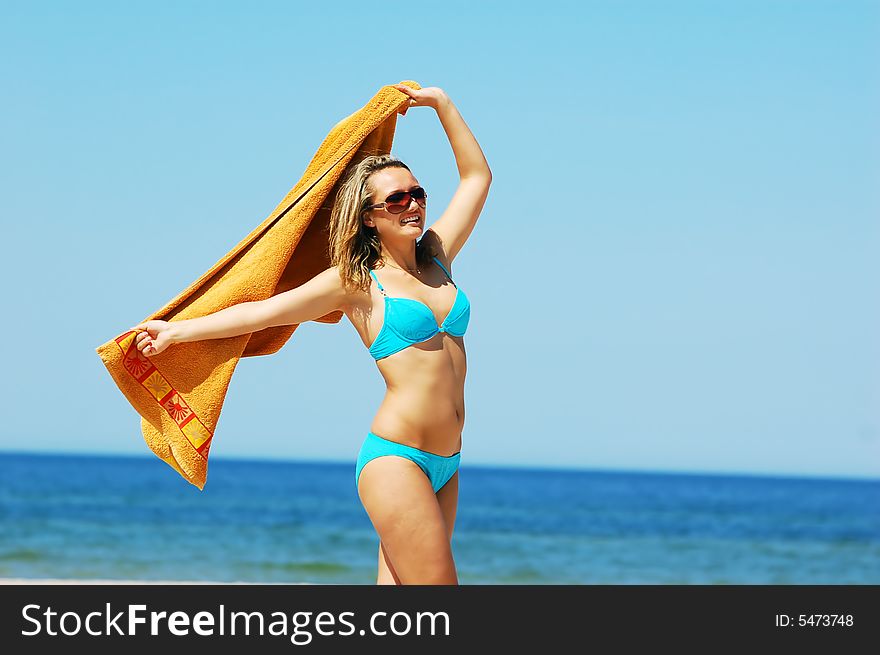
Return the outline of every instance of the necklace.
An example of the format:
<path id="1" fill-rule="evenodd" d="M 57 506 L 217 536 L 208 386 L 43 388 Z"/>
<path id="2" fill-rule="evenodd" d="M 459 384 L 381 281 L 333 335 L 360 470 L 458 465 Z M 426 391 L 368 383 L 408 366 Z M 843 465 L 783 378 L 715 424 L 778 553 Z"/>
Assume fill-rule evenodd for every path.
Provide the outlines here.
<path id="1" fill-rule="evenodd" d="M 399 270 L 404 270 L 412 274 L 414 272 L 420 275 L 421 271 L 419 267 L 416 267 L 416 269 L 403 268 L 395 265 L 390 264 L 386 262 L 384 264 L 390 266 Z"/>

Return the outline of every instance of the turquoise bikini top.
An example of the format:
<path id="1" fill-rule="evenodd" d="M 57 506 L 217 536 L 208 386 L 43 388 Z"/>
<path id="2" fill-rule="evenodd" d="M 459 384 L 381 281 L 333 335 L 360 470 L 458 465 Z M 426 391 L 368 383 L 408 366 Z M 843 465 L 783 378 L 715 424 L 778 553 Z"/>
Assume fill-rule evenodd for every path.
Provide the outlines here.
<path id="1" fill-rule="evenodd" d="M 435 256 L 434 260 L 439 265 L 457 290 L 455 302 L 443 322 L 439 327 L 431 309 L 422 302 L 408 298 L 388 297 L 374 272 L 370 271 L 384 297 L 384 316 L 382 328 L 369 348 L 369 352 L 376 360 L 389 356 L 410 346 L 430 339 L 439 332 L 446 332 L 454 336 L 463 336 L 467 329 L 470 313 L 470 304 L 465 294 L 455 284 L 446 268 Z"/>

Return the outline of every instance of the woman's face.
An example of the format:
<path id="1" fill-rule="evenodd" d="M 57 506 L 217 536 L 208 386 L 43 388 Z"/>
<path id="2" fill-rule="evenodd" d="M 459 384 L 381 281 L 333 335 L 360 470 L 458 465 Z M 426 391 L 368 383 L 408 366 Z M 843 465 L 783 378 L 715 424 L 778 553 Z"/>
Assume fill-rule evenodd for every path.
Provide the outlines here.
<path id="1" fill-rule="evenodd" d="M 424 228 L 426 216 L 426 208 L 419 206 L 415 199 L 411 198 L 408 208 L 399 214 L 392 214 L 383 207 L 372 209 L 365 213 L 363 220 L 365 225 L 376 228 L 381 238 L 394 238 L 403 237 L 418 238 Z M 394 193 L 409 191 L 419 186 L 419 183 L 409 170 L 401 167 L 389 167 L 373 173 L 368 180 L 367 187 L 371 189 L 370 204 L 384 203 L 387 197 Z M 414 221 L 409 221 L 413 218 L 418 218 Z"/>

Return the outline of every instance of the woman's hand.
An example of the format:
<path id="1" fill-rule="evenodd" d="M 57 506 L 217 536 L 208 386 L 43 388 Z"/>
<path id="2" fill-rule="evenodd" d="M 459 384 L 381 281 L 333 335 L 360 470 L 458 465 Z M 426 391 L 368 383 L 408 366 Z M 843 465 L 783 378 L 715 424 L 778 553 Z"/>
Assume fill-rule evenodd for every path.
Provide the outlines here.
<path id="1" fill-rule="evenodd" d="M 174 342 L 172 338 L 172 323 L 160 320 L 150 320 L 131 328 L 131 329 L 139 332 L 135 339 L 138 350 L 145 356 L 151 356 L 158 355 Z"/>
<path id="2" fill-rule="evenodd" d="M 428 87 L 420 89 L 413 89 L 405 85 L 397 84 L 393 87 L 404 93 L 410 98 L 410 102 L 399 111 L 404 116 L 409 107 L 416 106 L 424 106 L 433 107 L 436 111 L 442 103 L 446 102 L 450 99 L 443 90 L 437 87 Z"/>

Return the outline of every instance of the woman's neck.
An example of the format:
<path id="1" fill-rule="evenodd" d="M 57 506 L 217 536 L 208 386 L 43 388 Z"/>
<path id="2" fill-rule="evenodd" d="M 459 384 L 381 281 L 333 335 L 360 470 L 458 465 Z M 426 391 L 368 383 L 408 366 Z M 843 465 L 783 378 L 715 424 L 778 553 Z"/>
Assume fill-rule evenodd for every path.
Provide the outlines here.
<path id="1" fill-rule="evenodd" d="M 382 250 L 380 254 L 382 261 L 391 266 L 413 273 L 418 272 L 419 266 L 416 257 L 416 241 L 407 242 L 404 247 L 395 247 L 394 245 L 382 244 Z"/>

